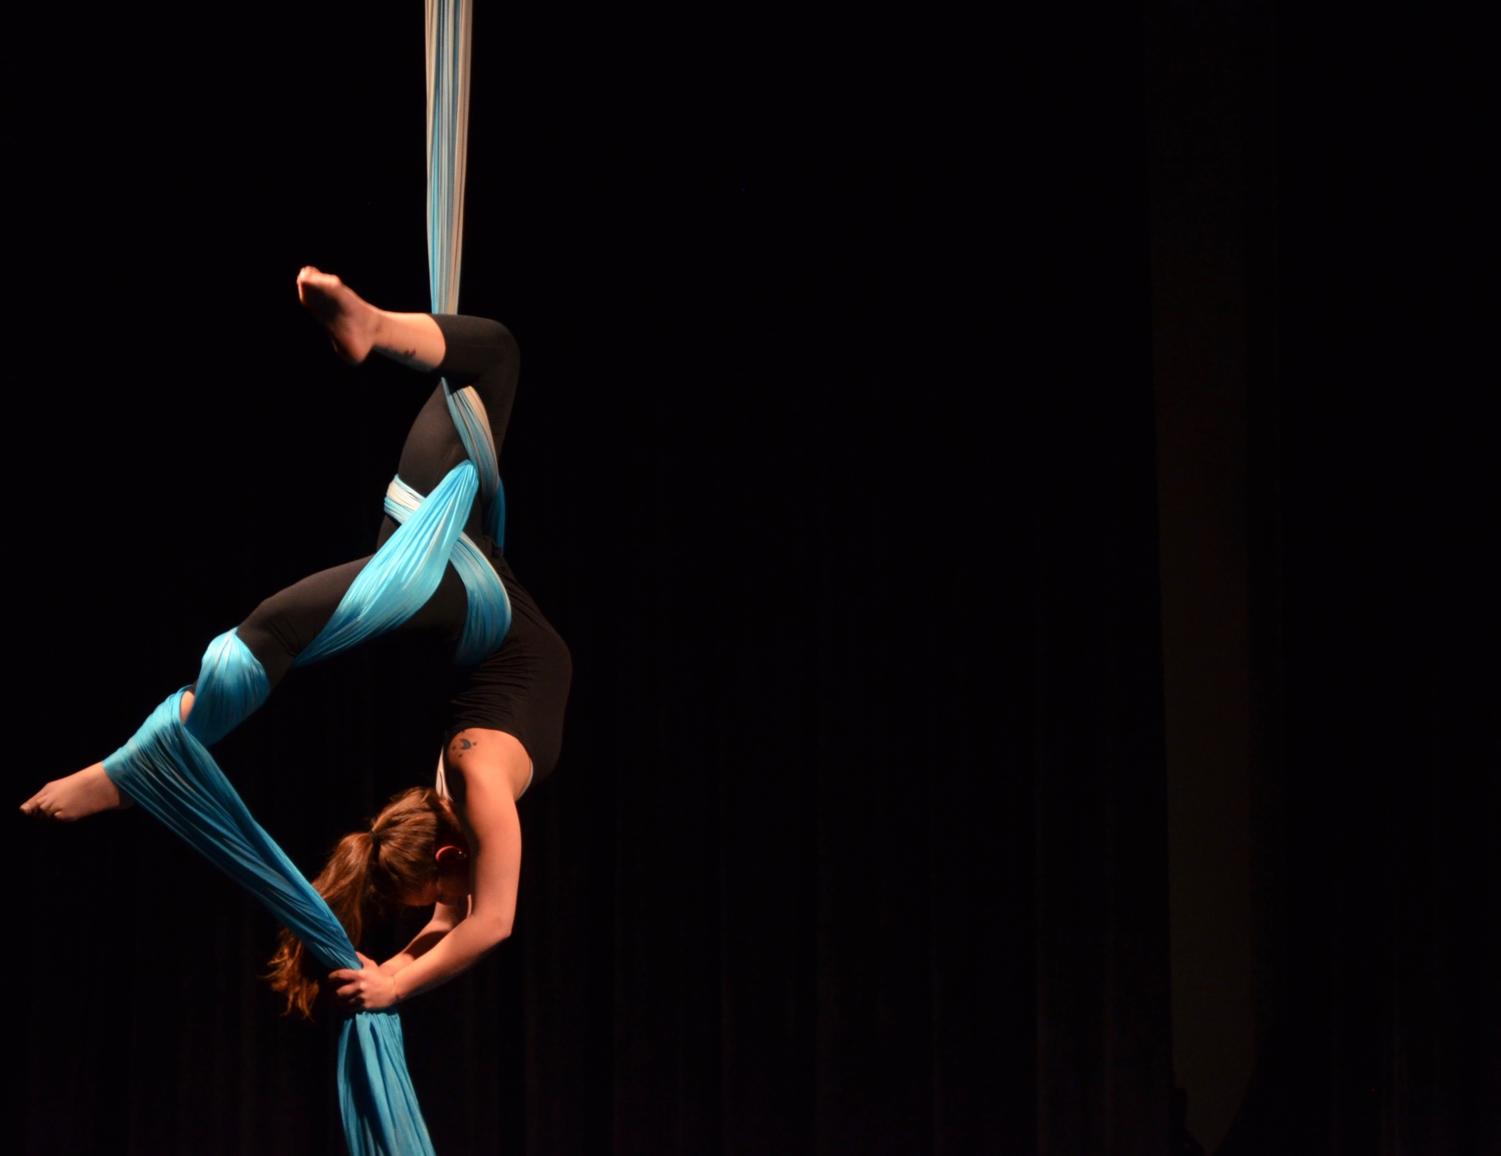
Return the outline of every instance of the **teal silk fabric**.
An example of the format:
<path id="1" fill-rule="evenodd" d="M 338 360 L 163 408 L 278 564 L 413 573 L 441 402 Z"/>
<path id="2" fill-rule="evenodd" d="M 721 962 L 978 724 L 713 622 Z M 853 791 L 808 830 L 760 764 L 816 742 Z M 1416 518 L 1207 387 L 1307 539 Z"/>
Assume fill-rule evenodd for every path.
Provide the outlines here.
<path id="1" fill-rule="evenodd" d="M 259 662 L 232 629 L 212 640 L 204 654 L 189 718 L 181 722 L 183 687 L 167 698 L 125 745 L 104 760 L 105 771 L 121 791 L 246 888 L 304 943 L 325 970 L 361 966 L 343 929 L 327 904 L 251 814 L 207 749 L 257 709 L 269 695 L 268 680 Z M 461 530 L 477 490 L 473 462 L 463 462 L 413 508 L 401 505 L 398 528 L 365 566 L 322 631 L 295 659 L 294 668 L 331 656 L 399 626 L 432 596 L 452 559 L 468 587 L 472 613 L 459 653 L 489 653 L 499 646 L 509 625 L 509 605 L 497 575 Z M 338 1078 L 341 1109 L 349 1151 L 355 1156 L 431 1153 L 432 1148 L 405 1063 L 399 1017 L 392 1011 L 356 1014 L 341 1025 Z"/>
<path id="2" fill-rule="evenodd" d="M 360 968 L 353 944 L 324 900 L 248 810 L 208 749 L 261 706 L 270 693 L 264 668 L 232 629 L 213 639 L 203 655 L 190 717 L 181 721 L 184 686 L 162 702 L 128 742 L 104 760 L 104 770 L 121 791 L 247 889 L 301 940 L 324 969 Z M 510 605 L 503 585 L 484 553 L 462 532 L 477 499 L 486 530 L 503 545 L 505 505 L 492 436 L 482 402 L 472 387 L 455 391 L 443 382 L 449 408 L 468 455 L 425 497 L 394 477 L 384 507 L 400 525 L 364 567 L 321 632 L 295 659 L 294 668 L 331 657 L 400 626 L 433 596 L 450 562 L 466 586 L 469 611 L 455 661 L 473 665 L 499 647 L 510 627 Z M 456 312 L 467 126 L 470 13 L 464 0 L 428 0 L 428 243 L 433 312 Z M 339 1099 L 347 1146 L 352 1156 L 425 1156 L 434 1150 L 406 1067 L 399 1014 L 390 1010 L 355 1014 L 342 1024 L 338 1050 Z"/>
<path id="3" fill-rule="evenodd" d="M 180 722 L 182 690 L 167 698 L 126 745 L 105 760 L 106 771 L 123 792 L 257 897 L 283 923 L 300 937 L 316 960 L 329 971 L 337 967 L 361 968 L 353 947 L 328 906 L 264 829 L 257 823 L 192 728 L 201 716 L 197 704 L 208 696 L 219 709 L 215 716 L 222 720 L 247 689 L 264 697 L 265 681 L 258 662 L 231 631 L 210 645 L 233 672 L 232 678 L 202 682 L 187 726 Z M 430 1154 L 433 1149 L 406 1066 L 399 1015 L 388 1012 L 359 1013 L 343 1020 L 338 1049 L 339 1098 L 348 1149 L 355 1156 L 394 1156 L 399 1153 Z"/>

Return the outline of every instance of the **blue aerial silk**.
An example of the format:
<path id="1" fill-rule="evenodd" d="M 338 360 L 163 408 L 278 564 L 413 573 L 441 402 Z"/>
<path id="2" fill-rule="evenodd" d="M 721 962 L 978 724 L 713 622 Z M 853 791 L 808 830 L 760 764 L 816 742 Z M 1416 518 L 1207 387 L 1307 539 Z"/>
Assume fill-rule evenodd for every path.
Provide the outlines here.
<path id="1" fill-rule="evenodd" d="M 326 970 L 361 967 L 352 944 L 328 905 L 249 811 L 207 749 L 262 705 L 270 692 L 266 671 L 233 629 L 214 638 L 203 655 L 190 717 L 181 721 L 184 686 L 162 702 L 128 742 L 104 760 L 104 770 L 120 790 L 256 896 Z M 462 531 L 478 498 L 484 525 L 498 543 L 503 542 L 504 504 L 496 453 L 482 403 L 472 388 L 453 391 L 444 380 L 445 397 L 468 456 L 423 497 L 396 476 L 387 491 L 385 508 L 400 525 L 357 576 L 324 629 L 294 660 L 295 667 L 325 659 L 400 626 L 429 600 L 451 561 L 466 585 L 469 611 L 455 661 L 470 665 L 497 649 L 510 627 L 510 606 L 504 587 L 483 552 Z M 434 312 L 456 312 L 467 111 L 470 15 L 466 0 L 428 0 L 429 252 Z M 348 1150 L 354 1156 L 424 1156 L 434 1151 L 406 1066 L 399 1015 L 391 1010 L 358 1013 L 343 1022 L 338 1047 L 339 1101 Z"/>

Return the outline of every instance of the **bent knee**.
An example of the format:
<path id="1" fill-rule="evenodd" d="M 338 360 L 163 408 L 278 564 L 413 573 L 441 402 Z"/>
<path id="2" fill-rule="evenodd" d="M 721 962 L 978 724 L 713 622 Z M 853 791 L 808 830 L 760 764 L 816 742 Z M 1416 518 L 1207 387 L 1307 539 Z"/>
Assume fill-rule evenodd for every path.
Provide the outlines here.
<path id="1" fill-rule="evenodd" d="M 292 665 L 305 643 L 286 605 L 275 595 L 260 603 L 245 620 L 236 627 L 236 632 L 247 648 L 261 665 L 274 685 Z"/>

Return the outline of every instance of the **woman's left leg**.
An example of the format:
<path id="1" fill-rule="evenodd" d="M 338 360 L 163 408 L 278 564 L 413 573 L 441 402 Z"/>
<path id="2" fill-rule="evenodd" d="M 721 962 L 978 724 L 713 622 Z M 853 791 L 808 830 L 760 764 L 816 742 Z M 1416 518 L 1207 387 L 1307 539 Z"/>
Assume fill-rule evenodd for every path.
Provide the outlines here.
<path id="1" fill-rule="evenodd" d="M 317 637 L 370 557 L 366 557 L 317 572 L 263 600 L 234 630 L 261 667 L 270 691 L 275 689 L 292 667 L 298 655 Z M 24 814 L 73 822 L 99 812 L 131 806 L 98 762 L 58 780 L 51 781 L 19 807 Z M 410 618 L 391 633 L 428 632 L 439 646 L 454 648 L 465 623 L 467 598 L 461 579 L 450 564 L 433 596 Z M 193 689 L 184 694 L 181 717 L 186 722 L 192 708 Z"/>
<path id="2" fill-rule="evenodd" d="M 49 782 L 18 808 L 24 814 L 69 821 L 107 810 L 124 809 L 135 804 L 123 796 L 106 773 L 101 761 L 62 779 Z M 185 722 L 191 710 L 194 693 L 190 690 L 184 693 L 180 717 Z"/>

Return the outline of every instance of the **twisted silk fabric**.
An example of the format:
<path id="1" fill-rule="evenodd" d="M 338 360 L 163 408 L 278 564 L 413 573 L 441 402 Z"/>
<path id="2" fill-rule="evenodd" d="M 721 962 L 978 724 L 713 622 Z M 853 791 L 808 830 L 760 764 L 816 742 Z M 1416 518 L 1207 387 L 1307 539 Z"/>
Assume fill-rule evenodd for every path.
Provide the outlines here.
<path id="1" fill-rule="evenodd" d="M 233 629 L 214 638 L 204 653 L 189 719 L 180 720 L 185 686 L 160 703 L 133 737 L 104 761 L 104 770 L 119 789 L 257 897 L 300 940 L 324 969 L 361 968 L 353 945 L 327 904 L 249 811 L 207 749 L 264 703 L 270 690 L 265 670 Z M 509 628 L 510 608 L 504 587 L 482 551 L 462 531 L 478 496 L 485 526 L 499 544 L 504 540 L 504 502 L 493 441 L 482 402 L 472 387 L 454 391 L 444 382 L 445 396 L 469 459 L 459 464 L 425 497 L 394 477 L 384 505 L 400 526 L 361 571 L 323 630 L 295 659 L 294 667 L 322 660 L 400 626 L 433 596 L 450 561 L 464 582 L 470 609 L 455 661 L 472 665 L 499 647 Z M 429 258 L 434 312 L 456 312 L 467 108 L 469 12 L 462 0 L 428 0 Z M 420 1156 L 434 1152 L 406 1066 L 399 1015 L 389 1010 L 357 1013 L 343 1022 L 338 1049 L 339 1098 L 347 1145 L 352 1156 Z"/>

